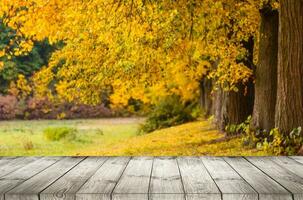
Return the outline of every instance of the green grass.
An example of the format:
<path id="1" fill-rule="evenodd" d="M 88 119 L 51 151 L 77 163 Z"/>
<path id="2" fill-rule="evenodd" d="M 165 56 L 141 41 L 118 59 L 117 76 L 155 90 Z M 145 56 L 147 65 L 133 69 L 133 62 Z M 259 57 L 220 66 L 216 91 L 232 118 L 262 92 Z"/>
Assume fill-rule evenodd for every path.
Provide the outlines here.
<path id="1" fill-rule="evenodd" d="M 269 153 L 255 149 L 248 148 L 243 146 L 242 137 L 240 136 L 227 138 L 221 133 L 217 131 L 209 121 L 205 120 L 203 121 L 191 122 L 176 126 L 155 131 L 149 134 L 126 139 L 123 141 L 116 142 L 101 148 L 98 148 L 91 152 L 87 151 L 86 153 L 93 155 L 104 155 L 125 156 L 129 155 L 138 156 L 138 155 L 143 156 L 259 156 L 270 155 Z"/>
<path id="2" fill-rule="evenodd" d="M 98 119 L 76 120 L 60 120 L 22 121 L 4 121 L 0 122 L 0 156 L 45 155 L 59 155 L 72 156 L 76 155 L 91 156 L 127 156 L 131 155 L 136 156 L 144 155 L 153 156 L 205 155 L 226 156 L 251 155 L 251 156 L 260 155 L 269 155 L 268 153 L 243 147 L 241 137 L 229 138 L 225 138 L 224 135 L 215 130 L 209 121 L 201 121 L 188 123 L 173 127 L 155 131 L 151 133 L 139 136 L 137 130 L 142 119 L 127 118 L 125 119 Z M 64 139 L 56 141 L 50 141 L 46 139 L 43 133 L 44 130 L 60 130 L 61 127 L 77 129 L 75 138 L 71 139 Z"/>
<path id="3" fill-rule="evenodd" d="M 136 136 L 138 127 L 142 119 L 127 119 L 96 119 L 74 120 L 44 120 L 22 121 L 0 121 L 0 156 L 13 156 L 17 155 L 21 156 L 26 155 L 83 155 L 88 150 L 92 150 L 96 148 L 101 148 L 108 144 L 115 143 L 123 139 L 131 138 Z M 77 137 L 72 140 L 49 141 L 44 137 L 43 132 L 46 129 L 57 127 L 68 127 L 77 129 Z"/>

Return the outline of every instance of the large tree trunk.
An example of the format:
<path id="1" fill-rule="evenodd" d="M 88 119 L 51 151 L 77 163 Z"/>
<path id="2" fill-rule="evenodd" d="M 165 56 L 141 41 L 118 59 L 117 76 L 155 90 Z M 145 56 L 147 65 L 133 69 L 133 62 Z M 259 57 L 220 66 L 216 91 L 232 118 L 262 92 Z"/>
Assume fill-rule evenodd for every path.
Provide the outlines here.
<path id="1" fill-rule="evenodd" d="M 255 97 L 253 114 L 252 121 L 252 129 L 262 129 L 271 130 L 274 126 L 275 121 L 274 119 L 275 113 L 275 109 L 277 90 L 277 74 L 278 52 L 278 38 L 279 16 L 278 11 L 272 10 L 271 7 L 265 7 L 260 11 L 261 19 L 259 49 L 258 61 L 258 65 L 256 69 L 255 76 Z"/>
<path id="2" fill-rule="evenodd" d="M 278 78 L 277 97 L 275 121 L 275 126 L 283 133 L 289 133 L 292 129 L 303 125 L 303 0 L 280 0 L 280 15 L 279 42 L 278 65 Z"/>
<path id="3" fill-rule="evenodd" d="M 200 82 L 200 104 L 204 112 L 205 117 L 207 117 L 211 114 L 212 104 L 212 99 L 211 95 L 212 89 L 212 81 L 206 77 L 204 77 Z"/>

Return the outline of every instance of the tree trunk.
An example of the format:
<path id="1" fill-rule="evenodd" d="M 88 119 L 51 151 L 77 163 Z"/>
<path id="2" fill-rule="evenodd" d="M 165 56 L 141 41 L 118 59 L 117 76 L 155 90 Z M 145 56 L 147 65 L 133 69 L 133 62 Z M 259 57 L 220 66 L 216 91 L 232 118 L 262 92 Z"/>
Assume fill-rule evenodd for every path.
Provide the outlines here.
<path id="1" fill-rule="evenodd" d="M 252 83 L 247 83 L 249 84 L 245 85 L 240 84 L 236 87 L 238 87 L 238 92 L 231 91 L 229 92 L 224 92 L 223 97 L 223 106 L 221 121 L 222 119 L 222 125 L 220 126 L 226 126 L 232 124 L 239 124 L 245 121 L 250 114 L 251 116 L 253 109 L 253 103 L 254 99 L 253 94 L 254 96 Z"/>
<path id="2" fill-rule="evenodd" d="M 237 85 L 238 91 L 236 92 L 232 91 L 228 92 L 223 92 L 223 98 L 221 116 L 221 128 L 231 124 L 239 124 L 245 121 L 250 114 L 251 116 L 253 111 L 254 97 L 254 86 L 252 78 L 244 85 L 240 83 Z M 252 36 L 248 41 L 242 41 L 243 45 L 247 50 L 248 54 L 246 59 L 238 61 L 246 65 L 250 69 L 254 70 L 253 59 L 253 55 L 254 41 Z"/>
<path id="3" fill-rule="evenodd" d="M 205 101 L 205 116 L 208 117 L 211 115 L 212 103 L 212 98 L 211 94 L 212 90 L 212 83 L 211 79 L 205 78 L 204 83 L 205 93 L 204 97 Z"/>
<path id="4" fill-rule="evenodd" d="M 212 104 L 212 99 L 211 95 L 212 89 L 212 81 L 206 77 L 204 77 L 200 82 L 200 105 L 204 112 L 205 117 L 207 117 L 211 114 Z"/>
<path id="5" fill-rule="evenodd" d="M 237 92 L 232 91 L 228 92 L 223 91 L 223 89 L 219 89 L 214 92 L 214 98 L 213 102 L 212 111 L 215 117 L 215 122 L 219 130 L 224 131 L 226 126 L 232 124 L 239 124 L 245 121 L 248 116 L 252 114 L 253 102 L 253 91 L 250 82 L 249 86 L 245 86 L 240 84 L 238 86 L 239 91 Z"/>
<path id="6" fill-rule="evenodd" d="M 285 133 L 289 133 L 292 129 L 303 125 L 303 0 L 281 0 L 280 3 L 279 40 L 278 63 L 278 74 L 277 97 L 275 121 L 275 126 L 278 127 L 280 132 Z"/>
<path id="7" fill-rule="evenodd" d="M 222 117 L 223 99 L 223 90 L 220 88 L 214 92 L 214 93 L 212 109 L 213 114 L 215 117 L 215 124 L 216 124 L 218 129 L 222 131 L 223 131 L 225 127 L 223 121 Z"/>
<path id="8" fill-rule="evenodd" d="M 274 126 L 275 121 L 274 119 L 275 113 L 275 109 L 277 90 L 277 75 L 278 53 L 278 38 L 279 16 L 278 11 L 274 10 L 268 6 L 260 10 L 261 19 L 259 48 L 258 63 L 255 74 L 255 97 L 253 114 L 252 121 L 252 129 L 262 129 L 271 130 Z"/>
<path id="9" fill-rule="evenodd" d="M 205 91 L 204 82 L 204 78 L 201 80 L 200 81 L 199 85 L 200 91 L 200 95 L 199 102 L 201 109 L 202 109 L 204 110 L 206 105 L 205 100 Z"/>

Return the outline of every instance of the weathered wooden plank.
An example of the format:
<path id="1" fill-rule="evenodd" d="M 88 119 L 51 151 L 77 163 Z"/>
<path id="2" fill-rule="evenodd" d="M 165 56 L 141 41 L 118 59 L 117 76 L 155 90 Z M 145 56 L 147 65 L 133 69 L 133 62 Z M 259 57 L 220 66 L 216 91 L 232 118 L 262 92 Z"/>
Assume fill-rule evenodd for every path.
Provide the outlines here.
<path id="1" fill-rule="evenodd" d="M 213 180 L 207 171 L 199 157 L 178 157 L 177 160 L 179 167 L 181 175 L 186 196 L 187 199 L 197 200 L 205 198 L 212 200 L 220 200 L 221 198 L 221 194 L 218 188 Z"/>
<path id="2" fill-rule="evenodd" d="M 269 200 L 267 199 L 286 200 L 292 200 L 292 196 L 289 192 L 276 182 L 269 177 L 264 173 L 257 168 L 242 157 L 226 157 L 225 160 L 255 189 L 259 194 L 259 199 L 263 199 Z"/>
<path id="3" fill-rule="evenodd" d="M 5 195 L 5 199 L 8 200 L 39 200 L 38 194 L 55 181 L 75 166 L 85 158 L 81 157 L 66 157 L 57 162 L 56 163 L 40 173 L 27 180 L 13 189 L 7 193 Z"/>
<path id="4" fill-rule="evenodd" d="M 76 193 L 81 187 L 99 168 L 107 159 L 106 157 L 89 157 L 84 160 L 59 179 L 56 181 L 46 189 L 40 194 L 40 200 L 71 200 L 75 199 L 76 195 Z"/>
<path id="5" fill-rule="evenodd" d="M 19 157 L 17 158 L 8 160 L 7 162 L 0 167 L 0 178 L 18 169 L 23 167 L 28 164 L 34 161 L 39 159 L 39 157 Z"/>
<path id="6" fill-rule="evenodd" d="M 295 174 L 300 177 L 303 178 L 303 169 L 302 167 L 303 165 L 298 162 L 297 161 L 292 159 L 288 157 L 269 157 L 267 158 L 273 161 L 279 165 Z"/>
<path id="7" fill-rule="evenodd" d="M 148 194 L 139 194 L 133 193 L 135 194 L 117 194 L 113 195 L 112 200 L 147 200 L 148 198 Z"/>
<path id="8" fill-rule="evenodd" d="M 17 156 L 0 156 L 0 161 L 3 160 L 9 160 L 17 158 Z"/>
<path id="9" fill-rule="evenodd" d="M 215 197 L 214 194 L 186 194 L 185 198 L 187 199 L 185 200 L 221 200 L 221 196 L 220 194 L 219 199 L 216 195 Z"/>
<path id="10" fill-rule="evenodd" d="M 126 200 L 131 199 L 136 200 L 134 199 L 141 200 L 148 200 L 148 193 L 152 167 L 153 162 L 153 158 L 149 157 L 136 157 L 131 159 L 113 192 L 112 199 L 115 200 Z"/>
<path id="11" fill-rule="evenodd" d="M 171 157 L 156 157 L 158 158 L 154 158 L 154 161 L 152 173 L 150 187 L 150 196 L 152 200 L 168 200 L 172 199 L 177 200 L 184 200 L 185 198 L 184 190 L 177 162 L 175 158 Z"/>
<path id="12" fill-rule="evenodd" d="M 1 179 L 10 180 L 18 179 L 25 180 L 29 179 L 29 178 L 38 173 L 42 171 L 53 164 L 63 158 L 59 157 L 43 157 L 41 158 L 36 160 L 23 167 L 18 169 L 19 170 L 13 171 L 13 172 L 2 177 Z"/>
<path id="13" fill-rule="evenodd" d="M 302 164 L 303 164 L 303 156 L 290 156 L 290 158 L 291 158 Z"/>
<path id="14" fill-rule="evenodd" d="M 3 165 L 7 164 L 10 160 L 16 159 L 18 157 L 0 157 L 0 167 Z"/>
<path id="15" fill-rule="evenodd" d="M 0 200 L 4 200 L 4 193 L 12 189 L 23 182 L 24 181 L 20 179 L 18 180 L 0 180 Z"/>
<path id="16" fill-rule="evenodd" d="M 31 177 L 40 172 L 51 165 L 58 161 L 61 158 L 57 157 L 46 157 L 37 160 L 13 172 L 1 178 L 0 183 L 0 200 L 4 199 L 4 194 L 15 187 Z"/>
<path id="17" fill-rule="evenodd" d="M 258 199 L 258 195 L 254 189 L 234 170 L 230 167 L 230 165 L 225 162 L 223 158 L 217 157 L 201 157 L 201 159 L 206 168 L 211 176 L 212 177 L 222 193 L 222 196 L 224 200 L 237 200 L 241 199 L 246 200 L 256 200 Z"/>
<path id="18" fill-rule="evenodd" d="M 287 157 L 270 157 L 269 159 L 273 160 L 273 161 L 287 170 L 290 171 L 300 177 L 303 178 L 303 165 L 300 163 L 300 157 L 294 157 L 299 159 L 294 159 Z M 297 199 L 303 199 L 303 194 L 294 194 L 294 198 Z"/>
<path id="19" fill-rule="evenodd" d="M 115 187 L 118 181 L 126 167 L 130 159 L 129 157 L 112 157 L 107 160 L 97 171 L 80 189 L 77 193 L 76 195 L 77 199 L 84 200 L 111 200 L 111 194 Z"/>
<path id="20" fill-rule="evenodd" d="M 148 198 L 151 200 L 184 200 L 186 199 L 185 194 L 183 194 L 169 193 L 171 194 L 167 193 L 165 194 L 149 194 L 150 197 Z"/>
<path id="21" fill-rule="evenodd" d="M 248 161 L 255 165 L 257 167 L 277 182 L 281 184 L 281 185 L 293 194 L 294 194 L 294 199 L 297 200 L 301 199 L 301 195 L 303 194 L 303 178 L 302 178 L 291 172 L 282 167 L 271 160 L 265 157 L 247 157 Z M 303 166 L 302 165 L 301 170 L 303 170 Z"/>
<path id="22" fill-rule="evenodd" d="M 50 157 L 25 159 L 21 157 L 15 158 L 0 157 L 4 164 L 0 168 L 4 174 L 0 180 L 0 200 L 4 200 L 1 194 L 5 193 L 6 200 L 57 200 L 62 199 L 69 200 L 140 200 L 148 199 L 157 200 L 183 200 L 220 199 L 220 191 L 224 200 L 235 200 L 239 199 L 258 200 L 258 192 L 261 200 L 292 199 L 291 193 L 293 193 L 294 200 L 303 199 L 303 165 L 300 161 L 303 157 L 251 157 L 245 158 L 191 157 L 181 157 L 177 158 L 167 157 L 154 158 L 150 157 L 136 157 L 132 159 L 125 157 L 117 157 L 109 158 L 106 162 L 104 157 L 76 158 L 62 158 Z"/>
<path id="23" fill-rule="evenodd" d="M 88 193 L 86 194 L 82 193 L 80 194 L 76 194 L 76 200 L 111 200 L 111 195 L 109 194 L 100 194 Z"/>

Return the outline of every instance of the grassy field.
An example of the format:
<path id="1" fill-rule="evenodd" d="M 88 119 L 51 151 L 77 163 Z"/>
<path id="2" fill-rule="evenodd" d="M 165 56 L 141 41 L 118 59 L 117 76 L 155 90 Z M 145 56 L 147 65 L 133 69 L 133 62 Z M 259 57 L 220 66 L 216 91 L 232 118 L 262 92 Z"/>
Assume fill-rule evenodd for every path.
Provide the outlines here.
<path id="1" fill-rule="evenodd" d="M 206 121 L 199 121 L 197 122 L 193 122 L 173 127 L 152 132 L 152 133 L 127 139 L 123 141 L 101 148 L 95 150 L 97 151 L 85 152 L 91 155 L 136 155 L 159 156 L 165 156 L 169 155 L 174 156 L 228 156 L 247 156 L 251 155 L 256 156 L 270 155 L 267 152 L 250 149 L 243 147 L 241 137 L 225 138 L 223 134 L 214 129 L 210 122 Z"/>
<path id="2" fill-rule="evenodd" d="M 80 151 L 82 155 L 87 149 L 102 148 L 108 144 L 114 143 L 122 139 L 126 139 L 137 135 L 137 131 L 139 124 L 143 120 L 138 118 L 118 118 L 116 119 L 95 119 L 73 120 L 44 120 L 22 121 L 0 121 L 0 155 L 4 156 L 13 155 L 78 155 Z M 43 135 L 43 130 L 52 127 L 70 127 L 78 129 L 77 136 L 74 140 L 48 141 Z"/>
<path id="3" fill-rule="evenodd" d="M 252 149 L 247 149 L 242 146 L 241 138 L 224 138 L 224 135 L 215 130 L 208 121 L 199 121 L 160 130 L 141 136 L 137 135 L 139 125 L 143 119 L 133 118 L 127 118 L 125 119 L 108 119 L 64 120 L 60 121 L 54 120 L 28 121 L 4 121 L 0 122 L 0 156 L 29 155 L 87 155 L 91 156 L 104 155 L 115 156 L 138 155 L 152 155 L 156 156 L 169 155 L 215 155 L 219 156 L 227 155 L 231 156 L 242 155 L 267 155 L 266 152 L 259 151 Z M 43 129 L 51 127 L 57 127 L 60 126 L 78 128 L 77 136 L 75 140 L 49 141 L 43 137 Z"/>

